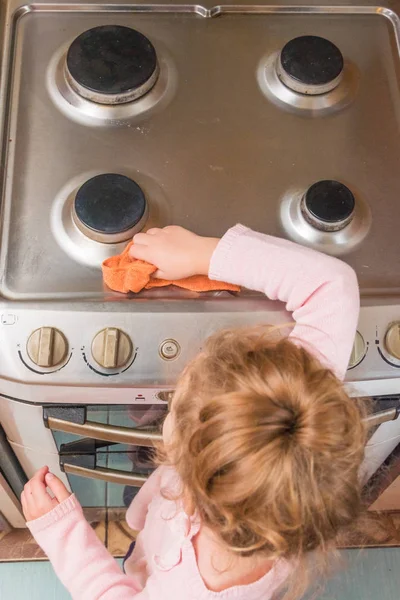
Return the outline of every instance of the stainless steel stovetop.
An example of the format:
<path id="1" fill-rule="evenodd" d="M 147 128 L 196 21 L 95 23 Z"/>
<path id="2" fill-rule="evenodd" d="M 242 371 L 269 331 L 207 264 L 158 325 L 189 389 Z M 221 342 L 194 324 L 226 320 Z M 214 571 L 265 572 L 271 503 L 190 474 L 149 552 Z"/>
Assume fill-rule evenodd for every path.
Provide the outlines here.
<path id="1" fill-rule="evenodd" d="M 2 190 L 0 277 L 1 348 L 0 373 L 11 396 L 16 384 L 46 383 L 52 387 L 82 384 L 97 387 L 171 385 L 185 362 L 196 352 L 205 336 L 218 327 L 249 322 L 288 320 L 283 307 L 246 292 L 238 297 L 226 294 L 200 296 L 172 288 L 125 297 L 103 288 L 100 266 L 103 259 L 120 252 L 134 231 L 156 225 L 178 224 L 202 234 L 218 236 L 237 221 L 271 235 L 280 235 L 342 257 L 359 275 L 363 307 L 349 381 L 358 382 L 361 392 L 375 394 L 400 392 L 400 337 L 397 328 L 387 329 L 400 318 L 400 237 L 398 233 L 400 153 L 399 20 L 396 1 L 379 8 L 370 3 L 347 6 L 255 5 L 169 4 L 26 2 L 1 2 L 2 52 L 1 86 Z M 101 72 L 96 53 L 110 43 L 125 43 L 119 25 L 138 32 L 146 61 L 135 90 L 107 90 L 109 71 Z M 112 177 L 100 180 L 99 195 L 106 185 L 116 186 L 115 173 L 137 184 L 142 208 L 120 230 L 105 209 L 105 224 L 93 208 L 98 198 L 85 196 L 89 180 L 107 174 Z M 118 330 L 127 333 L 129 361 L 109 367 L 93 360 L 92 338 L 106 326 L 105 343 L 125 343 Z M 323 68 L 309 59 L 303 82 L 297 71 L 299 50 L 286 44 L 304 35 L 322 38 L 337 47 L 333 50 L 322 41 L 321 55 L 328 61 Z M 306 51 L 312 53 L 322 40 L 308 39 Z M 34 387 L 21 390 L 35 401 Z M 122 194 L 120 210 L 126 209 L 126 195 Z M 77 205 L 77 196 L 84 197 L 84 207 Z M 129 80 L 133 72 L 129 69 L 122 75 Z M 86 32 L 105 25 L 93 35 Z"/>

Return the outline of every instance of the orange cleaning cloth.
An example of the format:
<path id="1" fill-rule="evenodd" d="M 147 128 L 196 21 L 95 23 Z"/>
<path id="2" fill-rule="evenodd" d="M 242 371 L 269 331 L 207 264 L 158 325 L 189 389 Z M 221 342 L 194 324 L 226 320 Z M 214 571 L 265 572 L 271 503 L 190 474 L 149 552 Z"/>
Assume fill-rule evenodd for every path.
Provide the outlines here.
<path id="1" fill-rule="evenodd" d="M 133 243 L 132 241 L 124 250 L 121 255 L 114 256 L 105 260 L 102 265 L 103 279 L 106 285 L 112 290 L 125 293 L 132 292 L 136 293 L 144 289 L 150 289 L 156 287 L 161 287 L 172 285 L 195 292 L 216 291 L 240 291 L 238 286 L 226 283 L 214 281 L 203 275 L 198 275 L 174 281 L 170 281 L 161 279 L 153 279 L 152 276 L 158 268 L 153 265 L 148 263 L 134 258 L 129 255 L 129 251 Z"/>

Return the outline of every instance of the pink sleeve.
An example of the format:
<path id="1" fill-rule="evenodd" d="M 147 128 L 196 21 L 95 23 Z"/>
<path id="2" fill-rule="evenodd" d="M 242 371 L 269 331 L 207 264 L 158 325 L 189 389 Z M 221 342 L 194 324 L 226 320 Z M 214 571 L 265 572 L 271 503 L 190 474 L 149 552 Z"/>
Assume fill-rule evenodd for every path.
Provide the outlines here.
<path id="1" fill-rule="evenodd" d="M 126 516 L 126 520 L 130 528 L 135 531 L 139 531 L 143 529 L 149 505 L 154 496 L 160 492 L 160 489 L 165 467 L 158 467 L 152 474 L 147 481 L 141 488 L 134 498 L 127 511 Z"/>
<path id="2" fill-rule="evenodd" d="M 26 523 L 38 543 L 47 555 L 57 575 L 69 592 L 74 600 L 129 600 L 133 598 L 140 600 L 150 600 L 146 591 L 142 591 L 138 583 L 131 577 L 124 575 L 116 562 L 98 538 L 84 517 L 82 510 L 74 494 L 40 519 Z"/>
<path id="3" fill-rule="evenodd" d="M 286 240 L 254 232 L 239 224 L 226 233 L 219 243 L 211 259 L 209 274 L 211 279 L 224 281 L 262 292 L 270 299 L 284 301 L 287 310 L 293 314 L 295 326 L 290 335 L 293 339 L 315 353 L 321 361 L 334 371 L 339 378 L 344 379 L 355 335 L 359 311 L 359 290 L 356 276 L 351 267 L 339 260 Z"/>

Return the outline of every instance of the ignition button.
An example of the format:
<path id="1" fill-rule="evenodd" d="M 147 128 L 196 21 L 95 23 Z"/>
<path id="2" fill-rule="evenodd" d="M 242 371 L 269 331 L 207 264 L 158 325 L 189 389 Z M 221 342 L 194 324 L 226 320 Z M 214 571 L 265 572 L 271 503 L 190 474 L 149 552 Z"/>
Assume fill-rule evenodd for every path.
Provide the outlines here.
<path id="1" fill-rule="evenodd" d="M 162 342 L 160 346 L 159 352 L 161 357 L 165 360 L 173 360 L 179 355 L 180 351 L 180 346 L 175 340 L 169 339 Z"/>

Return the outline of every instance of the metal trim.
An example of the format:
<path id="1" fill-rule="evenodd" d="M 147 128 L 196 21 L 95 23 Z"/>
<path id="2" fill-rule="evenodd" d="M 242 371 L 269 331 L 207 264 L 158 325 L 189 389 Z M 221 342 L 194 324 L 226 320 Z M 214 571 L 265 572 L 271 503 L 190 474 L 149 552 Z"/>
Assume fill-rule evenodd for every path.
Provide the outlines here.
<path id="1" fill-rule="evenodd" d="M 162 435 L 156 429 L 148 430 L 137 430 L 126 427 L 109 425 L 88 421 L 83 424 L 69 422 L 58 418 L 49 416 L 47 420 L 48 426 L 51 430 L 75 434 L 94 439 L 132 445 L 147 446 L 151 447 L 156 442 L 162 441 Z"/>
<path id="2" fill-rule="evenodd" d="M 82 477 L 113 483 L 132 486 L 133 487 L 142 487 L 149 477 L 141 475 L 125 473 L 117 470 L 98 467 L 95 469 L 91 469 L 76 465 L 65 463 L 63 469 L 65 473 Z"/>
<path id="3" fill-rule="evenodd" d="M 388 409 L 372 414 L 365 418 L 366 424 L 370 427 L 377 426 L 383 423 L 396 420 L 399 416 L 400 412 L 400 406 Z"/>

